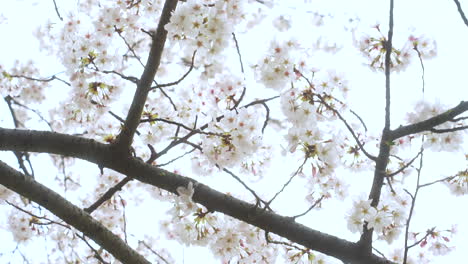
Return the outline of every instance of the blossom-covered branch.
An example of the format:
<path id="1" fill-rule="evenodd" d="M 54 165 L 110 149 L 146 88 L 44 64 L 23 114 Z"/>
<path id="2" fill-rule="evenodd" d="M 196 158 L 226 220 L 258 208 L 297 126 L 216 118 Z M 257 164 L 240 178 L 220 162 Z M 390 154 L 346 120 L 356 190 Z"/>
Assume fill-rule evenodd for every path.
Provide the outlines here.
<path id="1" fill-rule="evenodd" d="M 93 140 L 63 134 L 38 131 L 30 131 L 0 128 L 0 150 L 10 150 L 51 153 L 77 157 L 113 170 L 140 181 L 166 190 L 173 193 L 178 194 L 177 189 L 182 186 L 188 186 L 191 182 L 194 187 L 193 201 L 201 204 L 210 210 L 223 213 L 270 232 L 274 233 L 310 249 L 315 250 L 353 264 L 386 264 L 391 262 L 370 253 L 364 253 L 359 250 L 358 244 L 309 228 L 296 222 L 291 218 L 282 216 L 272 212 L 266 211 L 254 205 L 219 192 L 205 185 L 194 180 L 150 165 L 136 158 L 114 152 L 111 146 L 100 143 Z M 28 192 L 24 192 L 23 195 L 34 200 L 44 198 L 36 197 L 29 197 Z M 53 208 L 48 208 L 53 212 Z"/>
<path id="2" fill-rule="evenodd" d="M 391 92 L 390 79 L 391 63 L 392 43 L 394 20 L 393 14 L 394 10 L 394 1 L 390 0 L 389 19 L 389 27 L 387 40 L 384 44 L 386 52 L 385 57 L 385 123 L 380 141 L 379 152 L 375 164 L 374 176 L 372 186 L 370 190 L 369 197 L 371 207 L 376 207 L 378 206 L 389 160 L 390 152 L 390 146 L 387 142 L 390 131 L 390 120 L 391 110 L 390 106 L 391 98 L 390 99 Z M 359 242 L 361 245 L 363 250 L 370 252 L 372 251 L 372 241 L 373 229 L 369 227 L 369 223 L 367 221 L 364 225 L 364 230 Z"/>
<path id="3" fill-rule="evenodd" d="M 392 130 L 389 134 L 388 140 L 392 141 L 400 138 L 406 136 L 426 131 L 431 131 L 436 127 L 452 120 L 459 115 L 467 111 L 468 111 L 468 101 L 461 101 L 457 106 L 431 118 L 412 124 L 404 126 L 400 126 L 399 128 Z"/>
<path id="4" fill-rule="evenodd" d="M 0 183 L 10 189 L 42 206 L 50 211 L 75 228 L 79 230 L 99 244 L 118 259 L 125 263 L 145 264 L 150 262 L 143 257 L 129 246 L 117 236 L 110 232 L 106 227 L 96 220 L 83 210 L 74 205 L 52 190 L 8 166 L 5 162 L 0 161 Z"/>
<path id="5" fill-rule="evenodd" d="M 167 34 L 165 27 L 165 25 L 169 23 L 171 16 L 177 5 L 178 0 L 166 0 L 163 9 L 156 32 L 152 36 L 152 43 L 146 65 L 143 73 L 138 83 L 133 100 L 122 130 L 117 138 L 116 143 L 117 148 L 120 148 L 125 151 L 129 150 L 135 132 L 140 122 L 140 118 L 149 92 L 161 59 Z"/>

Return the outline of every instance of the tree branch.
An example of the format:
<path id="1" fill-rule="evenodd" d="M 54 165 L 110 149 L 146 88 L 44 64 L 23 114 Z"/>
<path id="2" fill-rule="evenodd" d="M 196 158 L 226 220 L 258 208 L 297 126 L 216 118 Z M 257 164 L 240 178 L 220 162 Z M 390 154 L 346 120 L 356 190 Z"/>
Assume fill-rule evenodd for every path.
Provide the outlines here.
<path id="1" fill-rule="evenodd" d="M 394 140 L 399 138 L 413 134 L 419 133 L 425 131 L 431 131 L 435 127 L 449 121 L 453 120 L 457 116 L 463 113 L 468 110 L 468 101 L 462 101 L 457 106 L 429 119 L 413 124 L 402 126 L 390 132 L 390 140 Z"/>
<path id="2" fill-rule="evenodd" d="M 457 5 L 457 9 L 464 22 L 467 27 L 468 25 L 468 20 L 464 13 L 464 11 L 462 9 L 460 2 L 458 0 L 454 0 L 455 4 Z"/>
<path id="3" fill-rule="evenodd" d="M 124 186 L 129 182 L 133 179 L 132 178 L 126 177 L 118 183 L 106 191 L 98 200 L 88 207 L 84 209 L 84 211 L 90 214 L 94 211 L 105 202 L 110 199 L 113 195 L 119 191 L 121 191 Z"/>
<path id="4" fill-rule="evenodd" d="M 391 95 L 390 88 L 390 83 L 391 59 L 392 48 L 393 28 L 394 24 L 393 17 L 394 5 L 394 1 L 390 0 L 389 25 L 388 36 L 385 42 L 385 47 L 386 51 L 385 58 L 385 88 L 386 94 L 385 99 L 386 103 L 385 108 L 385 125 L 384 130 L 390 130 L 390 99 Z"/>
<path id="5" fill-rule="evenodd" d="M 390 80 L 391 60 L 393 29 L 394 24 L 393 19 L 394 1 L 390 0 L 389 21 L 389 25 L 388 36 L 385 45 L 386 52 L 385 57 L 385 124 L 382 133 L 378 157 L 375 161 L 376 165 L 375 166 L 374 176 L 372 186 L 369 194 L 369 198 L 371 201 L 371 206 L 376 208 L 379 203 L 381 192 L 385 177 L 390 154 L 390 143 L 389 139 L 390 129 Z M 367 229 L 367 222 L 363 228 L 363 233 L 359 241 L 361 248 L 364 252 L 372 252 L 372 243 L 373 229 Z"/>
<path id="6" fill-rule="evenodd" d="M 158 89 L 158 88 L 160 89 L 164 87 L 167 87 L 176 85 L 183 81 L 190 73 L 193 70 L 194 66 L 194 61 L 196 53 L 196 49 L 193 53 L 190 66 L 186 73 L 183 74 L 178 80 L 168 83 L 163 84 L 159 84 L 155 86 L 150 88 L 150 90 Z"/>
<path id="7" fill-rule="evenodd" d="M 115 145 L 118 150 L 130 153 L 130 147 L 136 130 L 140 122 L 140 118 L 150 89 L 160 63 L 167 35 L 167 32 L 164 27 L 168 24 L 173 11 L 175 10 L 178 0 L 166 0 L 162 12 L 156 32 L 150 36 L 152 36 L 152 43 L 146 65 L 143 73 L 138 82 L 132 103 L 121 132 L 118 136 L 115 142 Z"/>
<path id="8" fill-rule="evenodd" d="M 403 257 L 403 263 L 405 264 L 407 263 L 408 253 L 410 247 L 408 246 L 409 232 L 410 225 L 413 215 L 416 202 L 416 199 L 418 195 L 420 188 L 421 173 L 423 165 L 423 160 L 424 150 L 423 145 L 424 141 L 424 137 L 422 137 L 421 144 L 420 155 L 419 164 L 419 168 L 416 169 L 417 171 L 416 188 L 414 194 L 409 193 L 407 190 L 405 190 L 409 195 L 412 199 L 409 213 L 406 223 L 405 228 L 405 245 Z"/>
<path id="9" fill-rule="evenodd" d="M 69 202 L 57 193 L 36 181 L 30 177 L 28 177 L 12 168 L 0 160 L 0 183 L 6 187 L 46 208 L 51 212 L 75 228 L 79 230 L 92 239 L 119 260 L 125 263 L 141 263 L 150 264 L 147 260 L 137 252 L 131 248 L 117 236 L 111 232 L 103 225 L 81 209 Z"/>
<path id="10" fill-rule="evenodd" d="M 63 20 L 63 19 L 60 14 L 55 0 L 53 0 L 55 10 L 58 17 L 62 22 Z"/>
<path id="11" fill-rule="evenodd" d="M 133 157 L 116 152 L 111 145 L 102 144 L 91 139 L 57 133 L 49 132 L 0 128 L 0 150 L 12 150 L 47 153 L 51 153 L 80 158 L 113 170 L 140 181 L 166 190 L 177 195 L 177 188 L 181 186 L 187 187 L 190 181 L 194 184 L 195 192 L 193 196 L 194 201 L 201 204 L 211 211 L 216 211 L 233 217 L 237 219 L 278 235 L 309 248 L 350 263 L 363 264 L 387 264 L 391 262 L 370 253 L 361 254 L 357 244 L 307 227 L 293 221 L 290 217 L 286 217 L 259 208 L 254 205 L 217 191 L 192 179 L 153 166 Z M 24 193 L 24 197 L 29 197 L 28 193 Z"/>

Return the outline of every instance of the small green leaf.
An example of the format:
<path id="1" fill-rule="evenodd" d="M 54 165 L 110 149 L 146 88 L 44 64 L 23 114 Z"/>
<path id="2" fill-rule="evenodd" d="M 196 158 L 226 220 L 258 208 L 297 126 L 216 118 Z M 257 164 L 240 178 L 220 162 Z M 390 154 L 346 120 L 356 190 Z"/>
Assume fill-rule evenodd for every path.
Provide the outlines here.
<path id="1" fill-rule="evenodd" d="M 12 80 L 12 76 L 8 73 L 5 71 L 2 72 L 3 77 L 4 77 L 10 81 Z"/>

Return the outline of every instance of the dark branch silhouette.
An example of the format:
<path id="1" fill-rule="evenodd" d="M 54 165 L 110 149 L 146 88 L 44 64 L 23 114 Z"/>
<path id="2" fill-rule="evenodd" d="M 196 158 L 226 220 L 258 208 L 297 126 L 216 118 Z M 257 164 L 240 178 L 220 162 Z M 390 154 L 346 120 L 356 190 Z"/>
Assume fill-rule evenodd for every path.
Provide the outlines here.
<path id="1" fill-rule="evenodd" d="M 58 133 L 39 131 L 8 129 L 0 128 L 0 149 L 34 152 L 51 153 L 80 158 L 121 173 L 129 177 L 176 194 L 178 187 L 186 187 L 192 181 L 195 191 L 193 197 L 194 201 L 203 205 L 210 211 L 223 213 L 272 233 L 274 233 L 310 249 L 315 250 L 353 264 L 382 264 L 391 262 L 371 253 L 362 253 L 358 244 L 312 229 L 295 222 L 292 218 L 279 215 L 260 208 L 253 204 L 248 203 L 217 191 L 192 179 L 150 165 L 137 158 L 115 152 L 112 146 L 100 143 L 94 140 Z M 40 201 L 41 197 L 32 196 L 26 192 L 21 194 L 36 202 Z M 0 177 L 0 184 L 8 185 L 7 179 Z M 46 207 L 54 213 L 54 209 Z M 83 214 L 85 210 L 79 209 Z"/>
<path id="2" fill-rule="evenodd" d="M 130 247 L 116 235 L 109 231 L 106 227 L 96 220 L 83 210 L 74 205 L 52 190 L 37 182 L 33 179 L 15 170 L 0 160 L 0 183 L 10 189 L 42 206 L 75 228 L 79 230 L 99 244 L 118 259 L 125 263 L 149 264 L 150 262 Z"/>
<path id="3" fill-rule="evenodd" d="M 162 12 L 156 32 L 157 33 L 152 34 L 152 43 L 148 59 L 141 77 L 138 82 L 136 91 L 126 119 L 121 132 L 118 136 L 115 142 L 116 150 L 130 153 L 130 147 L 136 130 L 140 122 L 140 118 L 144 108 L 145 103 L 153 81 L 160 63 L 167 35 L 167 31 L 163 28 L 170 20 L 171 15 L 177 5 L 178 0 L 166 0 Z"/>

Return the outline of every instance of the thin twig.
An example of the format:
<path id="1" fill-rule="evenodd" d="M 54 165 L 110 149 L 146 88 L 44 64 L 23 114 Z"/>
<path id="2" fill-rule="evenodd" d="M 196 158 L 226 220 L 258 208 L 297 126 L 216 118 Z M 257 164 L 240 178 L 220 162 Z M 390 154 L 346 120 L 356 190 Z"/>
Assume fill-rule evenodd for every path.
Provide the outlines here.
<path id="1" fill-rule="evenodd" d="M 464 13 L 464 11 L 462 9 L 460 2 L 458 0 L 454 0 L 454 1 L 457 6 L 458 11 L 464 22 L 467 27 L 468 25 L 468 20 Z"/>
<path id="2" fill-rule="evenodd" d="M 296 175 L 301 171 L 302 171 L 303 167 L 307 161 L 308 159 L 309 158 L 305 158 L 303 162 L 298 168 L 291 176 L 285 184 L 283 184 L 282 188 L 269 200 L 267 204 L 271 204 L 277 197 L 280 193 L 284 191 L 284 190 L 291 182 Z"/>
<path id="3" fill-rule="evenodd" d="M 408 246 L 408 250 L 409 249 L 419 244 L 426 239 L 429 235 L 433 233 L 435 229 L 435 227 L 430 228 L 432 229 L 427 230 L 425 235 L 420 239 L 417 241 L 416 241 L 412 244 Z"/>
<path id="4" fill-rule="evenodd" d="M 461 117 L 457 118 L 454 118 L 448 121 L 452 122 L 456 122 L 466 120 L 468 119 L 468 117 Z"/>
<path id="5" fill-rule="evenodd" d="M 122 211 L 123 225 L 124 241 L 128 244 L 127 226 L 126 209 L 126 203 L 123 198 L 119 195 L 121 206 L 122 204 Z"/>
<path id="6" fill-rule="evenodd" d="M 376 157 L 365 150 L 364 145 L 359 139 L 354 130 L 348 123 L 344 117 L 337 110 L 327 103 L 325 99 L 321 96 L 320 95 L 316 95 L 320 100 L 323 105 L 324 105 L 336 115 L 338 116 L 338 117 L 344 124 L 364 154 L 370 159 L 376 162 L 377 158 L 378 157 Z"/>
<path id="7" fill-rule="evenodd" d="M 305 215 L 313 209 L 318 205 L 322 202 L 321 201 L 325 198 L 325 195 L 322 195 L 319 199 L 314 202 L 306 211 L 300 214 L 296 215 L 292 217 L 295 220 L 297 218 Z"/>
<path id="8" fill-rule="evenodd" d="M 406 222 L 405 233 L 405 247 L 403 260 L 403 264 L 407 264 L 407 257 L 409 248 L 408 245 L 409 228 L 414 210 L 417 196 L 419 191 L 421 187 L 420 184 L 421 172 L 423 165 L 423 159 L 424 149 L 423 145 L 424 141 L 424 135 L 421 140 L 420 155 L 419 164 L 419 168 L 415 169 L 417 170 L 417 178 L 416 187 L 415 191 L 413 195 L 406 190 L 405 191 L 410 195 L 412 200 L 409 214 Z"/>
<path id="9" fill-rule="evenodd" d="M 115 185 L 109 189 L 95 202 L 90 206 L 84 209 L 84 211 L 90 214 L 94 211 L 105 202 L 111 198 L 117 192 L 121 190 L 126 184 L 132 180 L 133 179 L 129 177 L 125 177 L 125 178 Z"/>
<path id="10" fill-rule="evenodd" d="M 110 264 L 110 263 L 104 260 L 101 256 L 98 250 L 97 250 L 89 244 L 84 235 L 82 235 L 76 234 L 77 237 L 81 239 L 81 240 L 85 242 L 85 243 L 90 249 L 94 254 L 94 258 L 95 258 L 101 263 L 106 264 Z"/>
<path id="11" fill-rule="evenodd" d="M 14 151 L 13 152 L 17 159 L 19 167 L 20 167 L 24 174 L 33 178 L 34 178 L 34 170 L 31 162 L 29 152 Z M 15 128 L 19 128 L 20 123 L 22 127 L 24 125 L 18 120 L 15 112 L 12 105 L 14 103 L 23 106 L 18 103 L 10 96 L 7 96 L 3 98 L 7 104 L 9 110 L 12 117 Z M 29 165 L 31 172 L 26 168 L 25 161 L 27 161 Z"/>
<path id="12" fill-rule="evenodd" d="M 145 163 L 150 164 L 152 164 L 157 158 L 157 153 L 155 149 L 151 144 L 147 144 L 148 148 L 150 149 L 150 153 L 151 153 L 149 158 L 148 159 Z"/>
<path id="13" fill-rule="evenodd" d="M 462 127 L 457 127 L 446 129 L 439 129 L 433 128 L 428 131 L 430 131 L 434 133 L 445 133 L 458 131 L 468 129 L 468 126 L 460 126 Z"/>
<path id="14" fill-rule="evenodd" d="M 418 51 L 416 44 L 413 48 L 417 53 L 419 58 L 422 70 L 422 77 L 421 75 L 422 83 L 422 92 L 424 95 L 425 89 L 425 69 L 421 54 L 419 50 Z"/>
<path id="15" fill-rule="evenodd" d="M 162 92 L 161 93 L 170 101 L 170 103 L 172 106 L 175 112 L 176 110 L 177 112 L 177 108 L 171 97 L 164 91 L 165 90 L 161 88 L 163 87 L 161 87 L 160 86 L 158 90 Z"/>
<path id="16" fill-rule="evenodd" d="M 366 133 L 368 130 L 366 125 L 362 118 L 355 112 L 351 109 L 350 108 L 350 112 L 357 117 L 363 126 L 365 130 Z"/>
<path id="17" fill-rule="evenodd" d="M 238 56 L 242 73 L 244 77 L 244 82 L 245 80 L 245 74 L 244 69 L 243 62 L 242 58 L 238 41 L 234 32 L 232 32 L 232 35 L 235 43 L 236 49 Z M 244 85 L 241 95 L 238 100 L 235 101 L 235 105 L 230 109 L 232 110 L 237 108 L 243 99 L 245 95 L 246 91 L 246 87 Z"/>
<path id="18" fill-rule="evenodd" d="M 43 220 L 48 221 L 48 223 L 32 222 L 33 223 L 37 225 L 46 225 L 55 224 L 63 227 L 68 229 L 72 229 L 68 226 L 59 222 L 52 220 L 44 216 L 40 216 L 26 210 L 25 210 L 18 206 L 6 200 L 5 201 L 6 203 L 18 210 L 24 213 L 29 215 L 34 218 Z"/>
<path id="19" fill-rule="evenodd" d="M 443 182 L 451 180 L 457 176 L 449 176 L 447 177 L 446 177 L 442 179 L 436 180 L 428 183 L 422 184 L 421 183 L 420 188 L 427 187 L 435 184 L 441 182 Z"/>
<path id="20" fill-rule="evenodd" d="M 192 148 L 192 150 L 188 151 L 181 155 L 175 158 L 170 160 L 170 161 L 160 164 L 159 164 L 155 167 L 163 167 L 169 164 L 174 162 L 179 159 L 182 158 L 187 155 L 195 151 L 196 150 L 198 149 L 196 148 Z"/>
<path id="21" fill-rule="evenodd" d="M 281 96 L 274 96 L 269 98 L 263 99 L 261 99 L 255 100 L 243 106 L 242 107 L 242 108 L 246 108 L 257 104 L 262 104 L 275 99 L 279 98 Z"/>
<path id="22" fill-rule="evenodd" d="M 235 179 L 242 185 L 255 197 L 257 204 L 257 205 L 261 202 L 263 202 L 264 204 L 268 204 L 260 198 L 253 189 L 252 189 L 237 176 L 232 172 L 229 170 L 225 168 L 223 168 L 223 171 L 227 173 L 233 177 Z"/>
<path id="23" fill-rule="evenodd" d="M 234 32 L 232 32 L 232 34 L 235 44 L 239 60 L 241 68 L 241 72 L 244 74 L 244 68 L 239 46 L 238 41 Z"/>
<path id="24" fill-rule="evenodd" d="M 146 67 L 145 66 L 138 55 L 136 53 L 133 48 L 127 41 L 123 36 L 121 33 L 122 33 L 122 30 L 118 29 L 114 24 L 114 28 L 115 32 L 117 32 L 119 36 L 124 42 L 128 49 L 133 55 L 135 59 L 139 62 L 142 67 Z"/>
<path id="25" fill-rule="evenodd" d="M 169 262 L 163 257 L 158 253 L 151 248 L 146 242 L 142 241 L 137 241 L 142 244 L 151 252 L 161 259 L 164 263 L 169 264 Z"/>
<path id="26" fill-rule="evenodd" d="M 139 80 L 137 77 L 131 76 L 127 76 L 121 73 L 114 70 L 110 71 L 106 70 L 102 70 L 98 72 L 101 72 L 107 74 L 115 74 L 122 78 L 122 79 L 127 80 L 135 84 L 137 84 Z"/>
<path id="27" fill-rule="evenodd" d="M 196 49 L 193 53 L 191 60 L 191 63 L 189 68 L 185 74 L 177 80 L 176 81 L 164 84 L 159 84 L 155 86 L 151 87 L 150 91 L 151 90 L 152 90 L 165 87 L 173 86 L 178 84 L 186 78 L 190 73 L 193 70 L 194 66 L 194 61 L 196 53 Z"/>
<path id="28" fill-rule="evenodd" d="M 47 124 L 50 130 L 53 131 L 53 129 L 51 123 L 43 117 L 41 113 L 38 110 L 34 109 L 31 108 L 26 105 L 23 104 L 19 102 L 10 96 L 7 96 L 8 100 L 16 105 L 24 108 L 27 110 L 32 112 L 38 116 L 40 120 Z"/>
<path id="29" fill-rule="evenodd" d="M 111 111 L 109 111 L 109 115 L 110 114 L 119 121 L 122 123 L 120 124 L 124 124 L 125 120 L 116 114 Z M 134 132 L 138 135 L 141 135 L 141 133 L 137 130 Z"/>
<path id="30" fill-rule="evenodd" d="M 326 101 L 321 95 L 313 93 L 315 97 L 316 96 L 324 106 L 335 114 L 344 124 L 349 131 L 363 153 L 370 159 L 374 161 L 376 160 L 376 157 L 365 150 L 364 145 L 359 139 L 354 130 L 348 123 L 341 114 L 341 113 L 329 104 Z M 314 87 L 311 81 L 301 72 L 295 68 L 295 72 L 299 74 L 309 85 L 310 87 Z"/>
<path id="31" fill-rule="evenodd" d="M 268 123 L 270 114 L 270 110 L 268 106 L 265 102 L 260 103 L 264 106 L 266 111 L 265 119 L 261 132 L 262 130 L 262 134 L 263 134 L 266 127 Z"/>
<path id="32" fill-rule="evenodd" d="M 60 78 L 55 75 L 52 75 L 51 77 L 43 79 L 36 78 L 28 76 L 20 75 L 9 75 L 10 77 L 17 78 L 23 78 L 29 80 L 41 82 L 50 82 L 54 80 L 56 80 L 60 81 L 68 86 L 70 86 L 72 85 L 68 82 Z"/>
<path id="33" fill-rule="evenodd" d="M 156 158 L 158 158 L 165 154 L 171 149 L 177 145 L 185 142 L 190 138 L 195 135 L 208 128 L 209 124 L 210 123 L 207 123 L 197 129 L 192 129 L 190 128 L 188 129 L 190 132 L 184 136 L 179 138 L 178 137 L 174 137 L 174 138 L 178 138 L 173 141 L 161 151 L 157 154 Z M 278 96 L 274 96 L 274 97 L 263 99 L 256 100 L 246 105 L 242 106 L 242 108 L 246 108 L 257 104 L 262 104 L 280 97 Z M 165 119 L 163 120 L 158 120 L 160 121 L 169 123 L 174 122 L 175 126 L 177 123 L 177 128 L 180 128 L 182 124 L 179 125 L 179 123 Z M 222 115 L 215 118 L 216 122 L 217 122 L 221 121 L 224 117 L 224 115 Z M 183 129 L 188 128 L 187 126 L 183 125 Z M 204 132 L 204 133 L 213 134 L 213 133 L 208 132 Z M 144 120 L 145 122 L 149 122 L 149 118 L 148 120 Z M 214 133 L 214 134 L 218 136 L 218 134 Z"/>
<path id="34" fill-rule="evenodd" d="M 288 243 L 283 241 L 271 240 L 269 237 L 269 232 L 267 231 L 265 231 L 265 239 L 267 243 L 282 245 L 297 249 L 298 250 L 305 253 L 307 252 L 307 250 L 299 247 L 291 243 Z"/>
<path id="35" fill-rule="evenodd" d="M 62 22 L 63 20 L 63 19 L 60 14 L 58 8 L 58 7 L 55 0 L 53 0 L 54 5 L 56 13 L 58 17 Z"/>
<path id="36" fill-rule="evenodd" d="M 390 178 L 400 173 L 410 166 L 421 154 L 422 156 L 422 151 L 423 150 L 419 151 L 417 155 L 407 163 L 405 164 L 400 168 L 396 171 L 392 173 L 386 175 L 386 177 Z"/>

